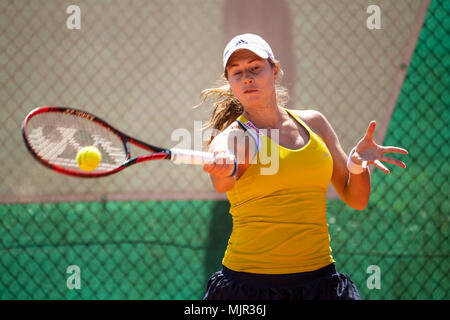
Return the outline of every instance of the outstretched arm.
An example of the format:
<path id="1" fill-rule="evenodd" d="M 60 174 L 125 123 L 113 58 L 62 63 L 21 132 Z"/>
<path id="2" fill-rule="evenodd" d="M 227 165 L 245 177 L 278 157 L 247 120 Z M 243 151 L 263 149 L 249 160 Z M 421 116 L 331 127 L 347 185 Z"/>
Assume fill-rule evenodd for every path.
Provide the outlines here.
<path id="1" fill-rule="evenodd" d="M 351 173 L 347 165 L 348 157 L 343 150 L 339 142 L 338 138 L 330 124 L 324 116 L 317 111 L 314 122 L 319 129 L 322 138 L 330 151 L 333 158 L 333 168 L 332 183 L 341 198 L 351 207 L 358 210 L 362 210 L 366 208 L 369 200 L 371 189 L 371 184 L 370 173 L 367 165 L 372 164 L 387 174 L 391 172 L 380 161 L 387 162 L 405 168 L 406 166 L 402 161 L 383 155 L 386 153 L 395 153 L 408 154 L 407 150 L 396 147 L 386 147 L 376 144 L 373 138 L 376 125 L 376 121 L 371 121 L 364 137 L 357 144 L 351 157 L 354 167 L 362 166 L 362 170 L 354 170 L 355 173 Z"/>

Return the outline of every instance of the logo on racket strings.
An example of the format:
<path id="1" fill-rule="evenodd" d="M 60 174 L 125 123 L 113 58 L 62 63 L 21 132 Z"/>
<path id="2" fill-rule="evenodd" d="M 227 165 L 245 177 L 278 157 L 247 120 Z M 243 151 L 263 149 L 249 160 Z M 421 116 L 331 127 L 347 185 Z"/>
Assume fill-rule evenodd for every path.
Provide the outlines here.
<path id="1" fill-rule="evenodd" d="M 65 167 L 78 168 L 76 157 L 77 152 L 82 148 L 88 145 L 92 145 L 99 149 L 102 154 L 102 160 L 98 168 L 100 170 L 109 170 L 114 168 L 123 163 L 126 159 L 126 155 L 120 141 L 114 142 L 98 134 L 92 134 L 86 131 L 75 128 L 47 125 L 32 128 L 28 137 L 34 151 L 51 164 Z"/>

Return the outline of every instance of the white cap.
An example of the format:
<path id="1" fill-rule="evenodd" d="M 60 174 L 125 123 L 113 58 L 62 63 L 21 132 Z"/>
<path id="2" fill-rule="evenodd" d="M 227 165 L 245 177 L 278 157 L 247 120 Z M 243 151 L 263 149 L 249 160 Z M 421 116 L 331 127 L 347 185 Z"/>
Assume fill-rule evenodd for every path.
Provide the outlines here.
<path id="1" fill-rule="evenodd" d="M 246 33 L 235 37 L 228 43 L 224 50 L 223 59 L 223 66 L 225 70 L 225 68 L 229 59 L 233 53 L 237 50 L 242 49 L 247 49 L 251 51 L 263 59 L 267 59 L 269 58 L 273 61 L 275 60 L 274 55 L 270 46 L 264 39 L 259 36 L 254 34 Z"/>

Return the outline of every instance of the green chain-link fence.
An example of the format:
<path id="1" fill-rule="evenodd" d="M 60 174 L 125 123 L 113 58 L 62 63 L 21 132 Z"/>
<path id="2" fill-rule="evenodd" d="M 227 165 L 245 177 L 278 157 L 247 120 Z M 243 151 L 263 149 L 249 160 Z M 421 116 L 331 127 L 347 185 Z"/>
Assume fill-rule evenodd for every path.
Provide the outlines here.
<path id="1" fill-rule="evenodd" d="M 362 135 L 370 119 L 378 120 L 378 143 L 405 147 L 410 155 L 400 158 L 408 164 L 406 169 L 394 168 L 388 177 L 379 171 L 372 173 L 372 194 L 368 207 L 362 212 L 349 209 L 330 187 L 327 205 L 331 243 L 338 270 L 351 275 L 364 299 L 450 299 L 449 260 L 449 117 L 450 5 L 448 1 L 299 1 L 237 1 L 202 0 L 140 1 L 75 1 L 81 10 L 81 30 L 68 30 L 66 24 L 68 3 L 57 1 L 0 0 L 0 103 L 0 158 L 1 166 L 0 205 L 0 299 L 202 299 L 208 277 L 219 268 L 232 225 L 226 200 L 213 192 L 207 176 L 198 168 L 160 164 L 138 165 L 110 178 L 86 181 L 58 175 L 37 164 L 24 149 L 20 134 L 20 123 L 31 107 L 52 104 L 79 107 L 97 114 L 131 134 L 156 144 L 166 145 L 174 129 L 197 130 L 194 121 L 204 121 L 210 110 L 191 109 L 198 101 L 198 93 L 219 78 L 222 48 L 233 35 L 248 31 L 261 34 L 272 44 L 286 74 L 284 82 L 291 92 L 290 108 L 317 108 L 329 118 L 347 153 Z M 366 27 L 367 6 L 377 4 L 381 11 L 381 30 L 371 30 Z M 78 284 L 73 270 L 80 270 Z"/>
<path id="2" fill-rule="evenodd" d="M 355 214 L 339 201 L 330 201 L 328 210 L 335 218 L 335 222 L 331 227 L 333 242 L 338 266 L 352 274 L 366 299 L 450 299 L 449 261 L 450 245 L 449 239 L 450 199 L 449 181 L 450 167 L 447 159 L 450 153 L 449 107 L 450 61 L 450 7 L 447 1 L 432 1 L 400 94 L 390 122 L 384 144 L 405 146 L 409 151 L 406 171 L 395 170 L 392 177 L 385 177 L 383 173 L 375 171 L 372 181 L 373 191 L 368 208 L 361 214 Z M 379 290 L 369 290 L 366 282 L 373 272 L 365 269 L 374 264 L 379 267 L 382 279 Z"/>

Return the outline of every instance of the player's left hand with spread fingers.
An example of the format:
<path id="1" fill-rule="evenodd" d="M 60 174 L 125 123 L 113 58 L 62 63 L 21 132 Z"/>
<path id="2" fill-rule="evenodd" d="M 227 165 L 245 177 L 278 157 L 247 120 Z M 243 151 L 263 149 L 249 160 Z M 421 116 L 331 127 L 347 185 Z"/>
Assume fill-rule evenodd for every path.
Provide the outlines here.
<path id="1" fill-rule="evenodd" d="M 235 156 L 227 151 L 213 151 L 214 157 L 213 162 L 209 163 L 203 165 L 203 170 L 208 173 L 215 176 L 222 177 L 229 177 L 233 176 L 236 170 L 235 165 L 236 167 L 236 160 Z"/>
<path id="2" fill-rule="evenodd" d="M 361 164 L 365 169 L 369 164 L 373 164 L 376 167 L 383 171 L 384 173 L 389 174 L 390 170 L 385 166 L 381 162 L 381 161 L 389 163 L 398 166 L 402 168 L 406 168 L 406 164 L 400 160 L 385 156 L 384 153 L 393 153 L 408 154 L 408 151 L 405 149 L 393 146 L 387 146 L 387 147 L 378 145 L 373 139 L 373 136 L 375 131 L 376 123 L 375 121 L 371 121 L 367 129 L 365 136 L 359 141 L 353 154 L 351 159 L 354 163 Z"/>

